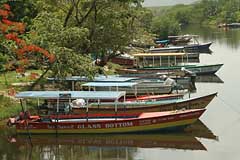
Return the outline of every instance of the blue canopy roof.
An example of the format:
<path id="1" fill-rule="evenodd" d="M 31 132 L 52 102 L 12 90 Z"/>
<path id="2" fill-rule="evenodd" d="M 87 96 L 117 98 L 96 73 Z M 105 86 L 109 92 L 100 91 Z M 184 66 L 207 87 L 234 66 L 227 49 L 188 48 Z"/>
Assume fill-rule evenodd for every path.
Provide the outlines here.
<path id="1" fill-rule="evenodd" d="M 135 77 L 121 77 L 117 75 L 110 75 L 108 76 L 101 75 L 94 77 L 94 79 L 93 80 L 89 80 L 87 77 L 83 76 L 77 76 L 67 77 L 62 79 L 56 78 L 47 78 L 48 80 L 53 81 L 59 80 L 70 81 L 85 81 L 100 82 L 125 82 L 130 81 L 135 79 L 139 79 Z"/>
<path id="2" fill-rule="evenodd" d="M 138 84 L 139 83 L 133 82 L 89 82 L 84 84 L 81 86 L 96 87 L 132 87 Z"/>
<path id="3" fill-rule="evenodd" d="M 94 81 L 97 82 L 128 82 L 132 80 L 138 79 L 140 78 L 132 77 L 120 77 L 117 75 L 112 75 L 108 76 L 107 77 L 105 76 L 99 76 L 95 77 Z"/>
<path id="4" fill-rule="evenodd" d="M 156 40 L 155 43 L 158 44 L 165 44 L 169 43 L 169 40 Z"/>
<path id="5" fill-rule="evenodd" d="M 21 92 L 16 95 L 15 97 L 18 98 L 30 98 L 49 99 L 68 99 L 70 98 L 75 99 L 79 98 L 88 99 L 93 99 L 97 100 L 106 99 L 110 99 L 114 100 L 118 99 L 126 94 L 126 92 L 124 91 L 119 92 L 101 91 L 24 91 L 26 92 Z"/>

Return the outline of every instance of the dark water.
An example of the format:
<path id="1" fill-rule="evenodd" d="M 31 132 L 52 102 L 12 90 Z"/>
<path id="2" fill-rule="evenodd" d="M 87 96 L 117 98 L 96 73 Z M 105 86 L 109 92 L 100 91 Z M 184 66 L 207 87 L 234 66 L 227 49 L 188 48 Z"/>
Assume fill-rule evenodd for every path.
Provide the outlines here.
<path id="1" fill-rule="evenodd" d="M 32 136 L 32 141 L 33 147 L 31 147 L 28 137 L 24 136 L 9 136 L 11 134 L 3 129 L 0 130 L 0 159 L 18 160 L 23 159 L 42 159 L 46 160 L 55 159 L 60 160 L 64 159 L 101 160 L 113 159 L 136 160 L 182 159 L 187 160 L 197 159 L 202 160 L 211 160 L 215 159 L 222 160 L 238 160 L 240 156 L 240 147 L 239 143 L 240 135 L 240 102 L 239 93 L 240 83 L 239 85 L 240 74 L 238 70 L 240 62 L 240 29 L 230 30 L 226 31 L 219 29 L 212 29 L 195 26 L 184 29 L 183 33 L 200 34 L 200 41 L 204 42 L 213 41 L 211 48 L 213 52 L 212 55 L 201 55 L 200 62 L 204 64 L 223 63 L 225 64 L 215 76 L 200 77 L 196 85 L 197 89 L 196 93 L 191 94 L 191 96 L 203 95 L 214 92 L 218 92 L 218 96 L 210 103 L 205 113 L 201 118 L 201 120 L 188 129 L 186 133 L 172 134 L 125 135 L 94 135 L 90 136 L 84 135 L 60 136 L 58 139 L 56 136 Z"/>

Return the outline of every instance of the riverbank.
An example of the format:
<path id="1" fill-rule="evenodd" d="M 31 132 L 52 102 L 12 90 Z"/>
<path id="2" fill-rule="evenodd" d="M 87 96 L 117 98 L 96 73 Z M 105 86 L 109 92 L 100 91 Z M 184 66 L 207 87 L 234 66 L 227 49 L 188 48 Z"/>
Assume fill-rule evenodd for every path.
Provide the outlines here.
<path id="1" fill-rule="evenodd" d="M 0 120 L 2 120 L 8 118 L 17 114 L 21 111 L 21 107 L 20 103 L 12 99 L 13 98 L 5 97 L 4 95 L 0 95 L 0 111 L 1 109 L 0 116 Z"/>

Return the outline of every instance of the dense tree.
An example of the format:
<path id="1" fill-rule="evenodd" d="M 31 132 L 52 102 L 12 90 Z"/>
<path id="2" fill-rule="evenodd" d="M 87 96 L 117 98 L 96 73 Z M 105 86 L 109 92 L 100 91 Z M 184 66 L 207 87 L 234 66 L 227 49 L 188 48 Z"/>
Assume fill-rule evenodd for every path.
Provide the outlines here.
<path id="1" fill-rule="evenodd" d="M 240 1 L 238 0 L 227 0 L 229 1 L 223 0 L 203 0 L 191 5 L 177 5 L 173 7 L 171 7 L 165 10 L 162 14 L 157 16 L 162 17 L 167 17 L 181 24 L 195 23 L 204 24 L 212 24 L 225 23 L 240 22 Z"/>
<path id="2" fill-rule="evenodd" d="M 89 55 L 92 57 L 101 59 L 99 65 L 104 66 L 108 60 L 120 53 L 125 51 L 125 47 L 137 39 L 141 39 L 144 35 L 141 33 L 147 33 L 150 27 L 151 17 L 151 12 L 143 8 L 141 5 L 142 0 L 104 0 L 106 1 L 98 0 L 94 0 L 82 1 L 78 0 L 66 1 L 51 1 L 38 0 L 36 3 L 41 13 L 34 19 L 33 29 L 42 36 L 34 39 L 39 43 L 43 43 L 49 47 L 53 48 L 56 47 L 64 47 L 71 50 L 76 54 Z"/>
<path id="3" fill-rule="evenodd" d="M 158 37 L 159 38 L 168 38 L 169 35 L 177 35 L 179 33 L 180 29 L 179 23 L 173 19 L 171 19 L 167 17 L 157 17 L 153 19 L 152 28 L 152 32 L 156 34 Z"/>

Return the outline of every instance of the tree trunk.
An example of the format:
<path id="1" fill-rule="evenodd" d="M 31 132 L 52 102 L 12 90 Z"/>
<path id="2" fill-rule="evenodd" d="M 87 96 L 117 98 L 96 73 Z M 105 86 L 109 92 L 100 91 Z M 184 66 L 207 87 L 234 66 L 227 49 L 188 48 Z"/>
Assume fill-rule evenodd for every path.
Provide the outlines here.
<path id="1" fill-rule="evenodd" d="M 29 89 L 30 91 L 34 89 L 34 88 L 43 78 L 52 67 L 54 63 L 52 63 L 45 71 L 30 87 L 28 87 L 28 91 Z"/>

